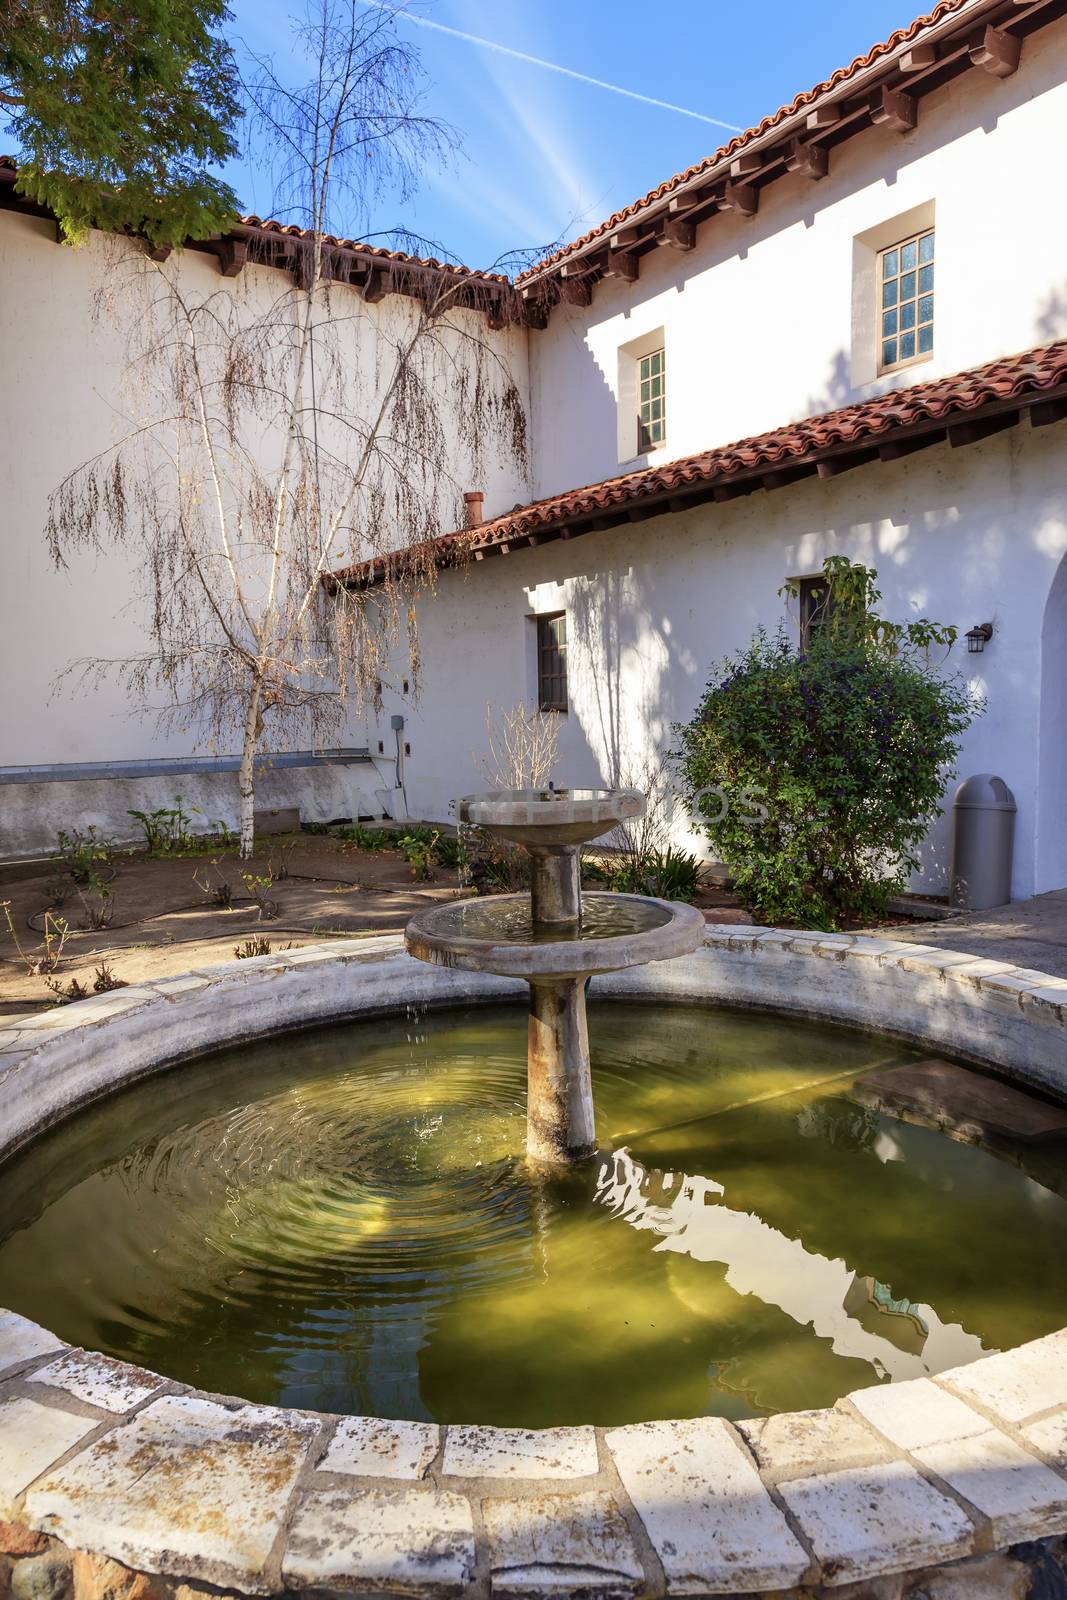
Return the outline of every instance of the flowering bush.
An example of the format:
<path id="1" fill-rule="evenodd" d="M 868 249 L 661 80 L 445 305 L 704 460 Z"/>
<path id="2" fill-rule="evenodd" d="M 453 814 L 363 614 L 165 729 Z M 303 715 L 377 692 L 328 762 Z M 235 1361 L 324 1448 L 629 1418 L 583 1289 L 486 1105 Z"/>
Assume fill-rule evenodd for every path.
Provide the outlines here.
<path id="1" fill-rule="evenodd" d="M 795 649 L 782 631 L 773 638 L 761 629 L 746 648 L 717 664 L 692 722 L 678 726 L 679 762 L 691 811 L 736 877 L 737 886 L 753 910 L 764 919 L 829 930 L 884 914 L 888 900 L 904 888 L 954 765 L 962 733 L 980 708 L 963 683 L 929 666 L 926 653 L 930 643 L 951 643 L 955 633 L 926 622 L 903 628 L 872 617 L 873 571 L 850 567 L 838 589 L 847 598 L 804 653 Z"/>

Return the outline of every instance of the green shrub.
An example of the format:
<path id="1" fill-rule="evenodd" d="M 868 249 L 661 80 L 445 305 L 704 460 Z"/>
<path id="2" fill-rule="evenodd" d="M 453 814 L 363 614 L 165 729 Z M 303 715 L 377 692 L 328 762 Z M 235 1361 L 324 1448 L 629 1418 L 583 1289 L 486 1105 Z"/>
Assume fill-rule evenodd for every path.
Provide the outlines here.
<path id="1" fill-rule="evenodd" d="M 955 633 L 924 621 L 903 627 L 882 621 L 872 611 L 874 572 L 845 564 L 844 603 L 805 653 L 796 650 L 781 631 L 775 638 L 761 630 L 746 648 L 718 663 L 692 722 L 675 728 L 681 745 L 678 757 L 692 814 L 735 875 L 738 890 L 764 920 L 827 929 L 880 917 L 918 863 L 917 849 L 934 817 L 957 756 L 960 737 L 979 708 L 961 680 L 943 678 L 926 660 L 930 643 L 951 643 Z M 841 563 L 827 563 L 828 575 L 836 586 Z"/>
<path id="2" fill-rule="evenodd" d="M 621 866 L 604 874 L 609 887 L 614 892 L 632 893 L 670 900 L 692 902 L 701 885 L 701 864 L 694 855 L 668 846 L 662 850 L 653 850 L 639 857 L 629 859 Z"/>

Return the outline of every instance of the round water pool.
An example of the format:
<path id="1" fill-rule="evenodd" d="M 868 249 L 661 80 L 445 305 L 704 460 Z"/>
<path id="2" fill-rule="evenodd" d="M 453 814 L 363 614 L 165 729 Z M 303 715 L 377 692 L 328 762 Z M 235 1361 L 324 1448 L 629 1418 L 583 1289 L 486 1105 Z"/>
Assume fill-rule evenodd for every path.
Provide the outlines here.
<path id="1" fill-rule="evenodd" d="M 865 1108 L 861 1079 L 917 1059 L 896 1044 L 797 1021 L 694 1007 L 605 1002 L 589 1007 L 600 1154 L 563 1177 L 535 1178 L 525 1166 L 525 1013 L 483 1008 L 326 1028 L 225 1052 L 155 1077 L 76 1116 L 0 1170 L 0 1300 L 60 1335 L 203 1388 L 259 1401 L 382 1416 L 532 1426 L 816 1408 L 870 1382 L 922 1376 L 1052 1331 L 1062 1323 L 1060 1280 L 1067 1244 L 1067 1202 L 1041 1180 L 1064 1166 L 1064 1146 L 989 1152 Z"/>

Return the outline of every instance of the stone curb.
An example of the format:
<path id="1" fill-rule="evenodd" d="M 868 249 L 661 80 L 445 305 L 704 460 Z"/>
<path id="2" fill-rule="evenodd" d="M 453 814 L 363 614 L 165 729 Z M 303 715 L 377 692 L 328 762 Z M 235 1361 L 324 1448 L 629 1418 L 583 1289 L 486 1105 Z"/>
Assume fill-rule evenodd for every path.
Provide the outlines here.
<path id="1" fill-rule="evenodd" d="M 212 1397 L 99 1355 L 75 1350 L 15 1313 L 0 1313 L 0 1514 L 24 1540 L 37 1533 L 137 1572 L 263 1596 L 308 1590 L 511 1597 L 753 1594 L 801 1588 L 828 1592 L 1067 1533 L 1067 1330 L 937 1376 L 857 1391 L 832 1409 L 733 1423 L 718 1418 L 530 1431 L 343 1418 Z M 240 1037 L 349 1016 L 518 996 L 524 984 L 419 965 L 391 937 L 331 944 L 161 980 L 73 1006 L 15 1028 L 0 1044 L 1 1159 L 39 1130 L 126 1082 Z M 1024 1081 L 1067 1096 L 1067 980 L 884 940 L 734 927 L 711 929 L 696 955 L 595 981 L 598 994 L 764 1006 L 829 1019 L 971 1054 Z"/>

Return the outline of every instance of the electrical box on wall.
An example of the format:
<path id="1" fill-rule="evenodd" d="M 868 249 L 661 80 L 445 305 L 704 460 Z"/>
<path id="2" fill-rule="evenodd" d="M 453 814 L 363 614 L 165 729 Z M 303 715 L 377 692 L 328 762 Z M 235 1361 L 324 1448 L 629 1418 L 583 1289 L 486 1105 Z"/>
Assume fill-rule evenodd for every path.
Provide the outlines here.
<path id="1" fill-rule="evenodd" d="M 403 730 L 405 724 L 404 717 L 398 714 L 391 715 L 390 724 L 392 731 L 399 731 Z"/>

